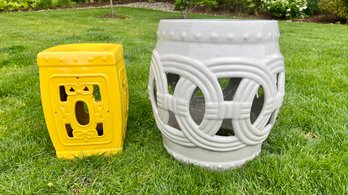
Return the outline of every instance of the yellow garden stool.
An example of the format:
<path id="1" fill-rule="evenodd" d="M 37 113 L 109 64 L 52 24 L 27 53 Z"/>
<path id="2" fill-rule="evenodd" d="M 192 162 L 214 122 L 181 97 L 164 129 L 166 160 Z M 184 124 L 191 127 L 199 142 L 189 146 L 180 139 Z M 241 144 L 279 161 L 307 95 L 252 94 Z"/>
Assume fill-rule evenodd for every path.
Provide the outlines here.
<path id="1" fill-rule="evenodd" d="M 128 113 L 128 89 L 122 45 L 118 44 L 105 44 L 94 43 L 90 44 L 72 44 L 56 46 L 45 50 L 39 53 L 37 57 L 40 75 L 40 85 L 41 97 L 46 124 L 58 158 L 64 158 L 68 159 L 98 154 L 114 154 L 122 151 L 126 128 Z"/>

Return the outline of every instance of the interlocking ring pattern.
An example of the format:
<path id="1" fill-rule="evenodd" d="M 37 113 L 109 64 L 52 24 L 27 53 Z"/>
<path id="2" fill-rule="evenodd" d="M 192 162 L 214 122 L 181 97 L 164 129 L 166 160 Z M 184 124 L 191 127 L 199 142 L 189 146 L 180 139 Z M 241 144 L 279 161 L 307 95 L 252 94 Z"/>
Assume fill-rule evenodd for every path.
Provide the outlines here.
<path id="1" fill-rule="evenodd" d="M 285 80 L 283 57 L 279 53 L 257 61 L 252 59 L 229 57 L 214 58 L 213 60 L 203 61 L 175 54 L 168 54 L 160 55 L 154 49 L 151 63 L 148 90 L 156 122 L 160 130 L 165 137 L 175 143 L 188 147 L 200 147 L 204 149 L 215 151 L 232 151 L 240 149 L 247 146 L 260 144 L 266 139 L 274 123 L 280 107 L 283 101 Z M 189 111 L 190 101 L 197 87 L 201 90 L 204 96 L 205 104 L 205 110 L 202 122 L 198 124 L 194 121 Z M 232 101 L 228 101 L 224 100 L 223 92 L 218 81 L 219 78 L 242 78 L 237 88 Z M 256 120 L 252 124 L 250 116 L 253 100 L 260 86 L 262 86 L 264 95 L 264 101 L 262 109 Z M 221 127 L 224 119 L 231 119 L 234 133 L 234 136 L 219 136 L 217 133 Z M 173 94 L 168 93 L 168 84 L 166 74 L 169 73 L 180 75 Z M 180 128 L 180 130 L 173 127 L 168 124 L 170 112 L 174 114 L 176 120 Z"/>

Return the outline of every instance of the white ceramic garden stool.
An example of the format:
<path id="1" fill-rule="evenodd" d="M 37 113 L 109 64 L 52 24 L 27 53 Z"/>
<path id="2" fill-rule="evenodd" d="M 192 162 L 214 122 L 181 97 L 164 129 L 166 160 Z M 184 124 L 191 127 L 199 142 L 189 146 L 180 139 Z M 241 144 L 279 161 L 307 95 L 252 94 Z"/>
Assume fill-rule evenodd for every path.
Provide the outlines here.
<path id="1" fill-rule="evenodd" d="M 153 54 L 151 63 L 148 90 L 156 123 L 162 134 L 165 148 L 175 159 L 183 162 L 195 164 L 213 169 L 227 169 L 239 166 L 259 154 L 263 142 L 268 136 L 275 121 L 284 96 L 285 75 L 283 58 L 280 52 L 278 43 L 279 33 L 277 21 L 219 20 L 161 20 L 157 32 L 157 44 Z"/>

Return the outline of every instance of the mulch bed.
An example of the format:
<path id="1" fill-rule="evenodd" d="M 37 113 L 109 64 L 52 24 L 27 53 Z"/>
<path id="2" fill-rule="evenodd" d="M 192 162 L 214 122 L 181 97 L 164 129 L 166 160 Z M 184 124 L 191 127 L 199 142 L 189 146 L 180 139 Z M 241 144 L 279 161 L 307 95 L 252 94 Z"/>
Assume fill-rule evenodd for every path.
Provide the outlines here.
<path id="1" fill-rule="evenodd" d="M 332 16 L 317 15 L 315 15 L 317 16 L 308 17 L 301 19 L 294 19 L 291 21 L 300 22 L 304 22 L 319 23 L 328 24 L 339 23 L 343 23 L 347 22 L 345 21 L 340 20 L 337 16 L 332 15 Z"/>

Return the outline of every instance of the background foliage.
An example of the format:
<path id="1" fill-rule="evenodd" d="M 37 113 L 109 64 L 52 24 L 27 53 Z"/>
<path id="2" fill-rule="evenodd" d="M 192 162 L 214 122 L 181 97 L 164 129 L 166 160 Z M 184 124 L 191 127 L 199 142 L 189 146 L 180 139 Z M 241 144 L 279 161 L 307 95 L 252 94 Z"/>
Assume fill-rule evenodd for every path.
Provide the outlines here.
<path id="1" fill-rule="evenodd" d="M 348 0 L 321 0 L 319 5 L 324 14 L 334 14 L 341 18 L 341 21 L 345 23 L 346 21 L 347 23 L 348 15 Z"/>
<path id="2" fill-rule="evenodd" d="M 19 10 L 36 9 L 45 9 L 53 7 L 65 7 L 73 5 L 73 2 L 70 0 L 0 0 L 0 11 L 15 11 Z"/>
<path id="3" fill-rule="evenodd" d="M 305 0 L 262 0 L 264 8 L 267 10 L 275 17 L 285 19 L 283 18 L 304 17 L 304 13 L 307 8 L 307 1 Z"/>
<path id="4" fill-rule="evenodd" d="M 217 0 L 176 0 L 175 3 L 175 9 L 178 10 L 182 11 L 183 17 L 186 18 L 187 18 L 189 13 L 190 13 L 198 6 L 204 6 L 208 8 L 208 9 L 211 8 L 216 7 L 218 4 Z"/>
<path id="5" fill-rule="evenodd" d="M 259 13 L 268 14 L 278 19 L 286 19 L 300 17 L 312 16 L 318 14 L 322 15 L 325 17 L 330 17 L 334 16 L 340 18 L 342 23 L 346 23 L 348 16 L 348 0 L 168 0 L 174 2 L 176 10 L 180 10 L 184 18 L 187 18 L 190 13 L 198 7 L 203 8 L 208 11 L 214 9 L 222 9 L 228 12 L 231 11 L 237 13 L 245 13 L 259 15 Z M 108 3 L 108 0 L 0 0 L 0 11 L 9 11 L 37 9 L 44 9 L 58 7 L 67 7 L 83 3 Z M 123 3 L 128 2 L 127 0 L 113 0 L 117 3 Z M 164 0 L 146 0 L 149 2 L 161 2 Z"/>
<path id="6" fill-rule="evenodd" d="M 325 16 L 331 16 L 333 15 L 341 18 L 341 22 L 346 23 L 348 16 L 348 0 L 175 0 L 175 5 L 178 10 L 185 10 L 184 17 L 186 18 L 188 14 L 192 9 L 194 7 L 200 6 L 204 6 L 209 9 L 216 8 L 216 7 L 235 12 L 240 13 L 244 12 L 253 14 L 257 15 L 262 12 L 269 14 L 279 19 L 289 19 L 291 18 L 311 16 L 318 14 L 318 13 Z"/>
<path id="7" fill-rule="evenodd" d="M 262 7 L 262 1 L 260 0 L 220 0 L 219 2 L 219 6 L 226 10 L 233 11 L 239 13 L 246 12 L 257 15 Z"/>
<path id="8" fill-rule="evenodd" d="M 156 31 L 159 19 L 180 18 L 180 14 L 133 8 L 116 8 L 119 15 L 128 16 L 125 20 L 100 18 L 111 11 L 105 8 L 77 10 L 54 10 L 38 12 L 0 13 L 0 40 L 0 194 L 108 194 L 112 193 L 147 194 L 257 194 L 348 194 L 348 126 L 347 122 L 348 116 L 348 52 L 347 38 L 348 25 L 328 25 L 308 23 L 279 22 L 280 34 L 280 49 L 285 59 L 286 71 L 286 95 L 276 123 L 264 144 L 260 155 L 240 168 L 224 172 L 214 172 L 175 161 L 164 149 L 160 132 L 156 126 L 147 93 L 147 85 L 151 53 L 156 43 Z M 37 53 L 54 45 L 84 42 L 123 43 L 129 86 L 130 108 L 125 146 L 123 153 L 115 156 L 96 156 L 72 160 L 58 160 L 47 131 L 40 101 L 39 74 L 36 59 Z M 229 17 L 200 15 L 192 14 L 190 18 L 232 19 Z"/>

